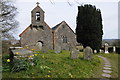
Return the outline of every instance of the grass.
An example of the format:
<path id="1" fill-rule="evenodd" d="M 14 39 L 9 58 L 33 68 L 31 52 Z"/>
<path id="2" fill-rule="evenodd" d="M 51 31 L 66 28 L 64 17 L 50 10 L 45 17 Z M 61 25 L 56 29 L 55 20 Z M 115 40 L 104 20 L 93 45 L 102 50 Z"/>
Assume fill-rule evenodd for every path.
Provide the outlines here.
<path id="1" fill-rule="evenodd" d="M 105 57 L 110 61 L 112 68 L 112 74 L 111 72 L 112 78 L 118 78 L 118 58 L 120 55 L 118 54 L 112 53 L 108 53 L 110 54 L 97 54 Z"/>
<path id="2" fill-rule="evenodd" d="M 68 51 L 63 51 L 59 54 L 56 54 L 52 52 L 54 51 L 49 51 L 49 53 L 43 54 L 44 53 L 39 53 L 37 57 L 40 61 L 38 62 L 37 63 L 35 66 L 31 66 L 30 68 L 25 71 L 26 70 L 22 70 L 18 72 L 10 72 L 10 70 L 8 64 L 5 62 L 8 57 L 4 56 L 3 61 L 3 67 L 8 67 L 8 70 L 4 71 L 3 74 L 3 78 L 98 78 L 100 74 L 98 74 L 99 70 L 100 69 L 102 60 L 97 57 L 98 56 L 93 55 L 94 59 L 91 61 L 83 60 L 83 55 L 82 51 L 79 55 L 79 59 L 75 59 L 73 60 L 69 58 L 70 54 L 70 52 Z"/>

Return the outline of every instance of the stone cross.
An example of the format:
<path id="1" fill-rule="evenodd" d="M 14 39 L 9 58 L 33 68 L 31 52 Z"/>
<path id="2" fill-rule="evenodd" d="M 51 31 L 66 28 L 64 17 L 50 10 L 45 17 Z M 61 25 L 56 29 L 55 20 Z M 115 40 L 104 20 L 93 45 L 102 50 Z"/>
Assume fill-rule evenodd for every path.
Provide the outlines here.
<path id="1" fill-rule="evenodd" d="M 38 7 L 40 3 L 39 2 L 35 3 L 37 4 Z"/>

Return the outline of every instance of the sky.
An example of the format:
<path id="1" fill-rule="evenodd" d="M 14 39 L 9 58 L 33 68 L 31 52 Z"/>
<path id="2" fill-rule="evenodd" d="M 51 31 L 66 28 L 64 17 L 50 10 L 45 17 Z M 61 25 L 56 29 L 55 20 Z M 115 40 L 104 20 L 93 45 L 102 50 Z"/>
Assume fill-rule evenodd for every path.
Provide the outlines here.
<path id="1" fill-rule="evenodd" d="M 27 27 L 31 24 L 31 12 L 36 6 L 36 2 L 40 2 L 40 6 L 45 12 L 45 21 L 51 28 L 53 27 L 62 21 L 66 21 L 71 28 L 72 28 L 74 32 L 76 28 L 76 18 L 78 11 L 78 6 L 86 4 L 91 4 L 96 6 L 96 8 L 100 9 L 102 14 L 102 16 L 103 22 L 102 20 L 103 28 L 103 39 L 118 39 L 118 1 L 116 0 L 20 0 L 16 0 L 16 5 L 15 5 L 18 9 L 18 13 L 16 17 L 16 18 L 19 22 L 19 27 L 15 32 L 14 36 L 18 39 L 19 39 L 19 34 Z M 68 3 L 67 1 L 68 1 L 70 2 Z M 78 2 L 79 2 L 80 3 L 76 3 Z"/>

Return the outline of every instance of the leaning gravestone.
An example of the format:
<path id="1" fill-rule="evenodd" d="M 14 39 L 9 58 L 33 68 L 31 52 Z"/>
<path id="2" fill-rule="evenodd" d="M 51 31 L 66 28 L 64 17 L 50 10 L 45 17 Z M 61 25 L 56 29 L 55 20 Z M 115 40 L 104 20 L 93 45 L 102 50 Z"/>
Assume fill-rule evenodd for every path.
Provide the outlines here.
<path id="1" fill-rule="evenodd" d="M 84 60 L 91 60 L 92 58 L 93 51 L 88 45 L 84 50 Z"/>
<path id="2" fill-rule="evenodd" d="M 79 55 L 78 57 L 79 52 L 80 51 L 78 51 L 75 49 L 71 51 L 70 54 L 70 58 L 73 59 L 78 59 Z"/>

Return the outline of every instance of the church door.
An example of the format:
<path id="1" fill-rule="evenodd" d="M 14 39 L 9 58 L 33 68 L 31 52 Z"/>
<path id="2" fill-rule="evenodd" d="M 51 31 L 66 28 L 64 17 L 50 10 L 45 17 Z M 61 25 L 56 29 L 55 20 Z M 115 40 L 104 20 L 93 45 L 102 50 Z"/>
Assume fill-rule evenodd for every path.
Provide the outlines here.
<path id="1" fill-rule="evenodd" d="M 43 42 L 42 41 L 38 41 L 37 44 L 36 44 L 39 50 L 42 50 L 43 44 Z"/>

